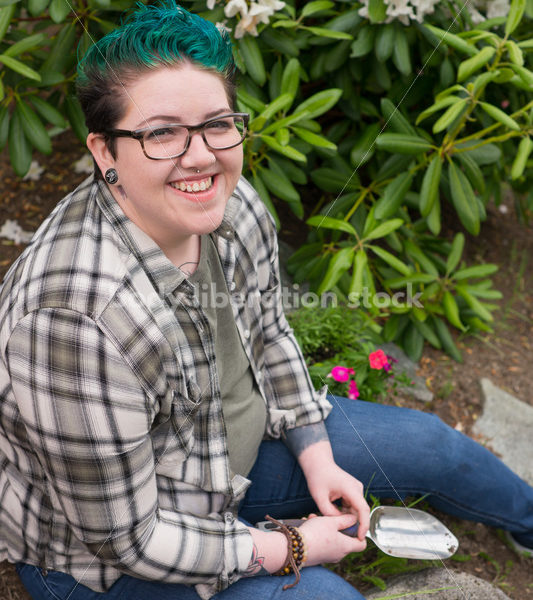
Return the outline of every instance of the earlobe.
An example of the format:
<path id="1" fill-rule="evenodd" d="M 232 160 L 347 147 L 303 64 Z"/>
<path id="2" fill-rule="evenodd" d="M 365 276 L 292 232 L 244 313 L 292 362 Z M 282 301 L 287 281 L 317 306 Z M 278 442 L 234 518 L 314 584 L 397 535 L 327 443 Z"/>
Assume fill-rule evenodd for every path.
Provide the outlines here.
<path id="1" fill-rule="evenodd" d="M 88 148 L 99 167 L 101 172 L 105 173 L 107 169 L 114 166 L 115 161 L 108 148 L 105 139 L 102 135 L 90 132 L 87 138 L 86 143 Z"/>

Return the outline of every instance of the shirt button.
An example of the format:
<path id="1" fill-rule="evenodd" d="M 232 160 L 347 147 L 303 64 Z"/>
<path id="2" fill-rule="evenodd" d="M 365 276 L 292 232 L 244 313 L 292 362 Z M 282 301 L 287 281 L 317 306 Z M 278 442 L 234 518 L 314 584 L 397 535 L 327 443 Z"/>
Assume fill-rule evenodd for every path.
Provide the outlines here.
<path id="1" fill-rule="evenodd" d="M 230 512 L 226 512 L 224 515 L 225 522 L 231 524 L 233 524 L 235 520 L 234 514 Z"/>
<path id="2" fill-rule="evenodd" d="M 233 280 L 230 285 L 230 289 L 231 291 L 235 290 L 236 286 L 235 282 Z"/>
<path id="3" fill-rule="evenodd" d="M 246 330 L 244 330 L 243 334 L 245 338 L 245 339 L 249 339 L 250 337 L 250 332 L 247 328 Z"/>
<path id="4" fill-rule="evenodd" d="M 263 378 L 263 374 L 260 372 L 258 372 L 257 375 L 257 380 L 260 382 Z"/>

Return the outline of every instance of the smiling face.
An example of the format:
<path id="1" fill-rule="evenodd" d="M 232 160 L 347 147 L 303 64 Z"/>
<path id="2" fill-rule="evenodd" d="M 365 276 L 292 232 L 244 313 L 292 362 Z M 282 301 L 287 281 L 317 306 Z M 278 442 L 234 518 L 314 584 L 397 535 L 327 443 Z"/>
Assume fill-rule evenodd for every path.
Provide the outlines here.
<path id="1" fill-rule="evenodd" d="M 114 159 L 99 134 L 90 134 L 87 143 L 103 173 L 111 166 L 118 171 L 118 184 L 109 188 L 127 216 L 156 242 L 171 259 L 180 255 L 180 251 L 190 246 L 191 239 L 214 230 L 221 224 L 226 204 L 238 181 L 242 168 L 243 155 L 242 146 L 224 150 L 211 150 L 205 144 L 200 133 L 192 135 L 187 152 L 176 159 L 150 160 L 144 155 L 139 141 L 132 138 L 117 138 Z M 167 123 L 199 124 L 212 117 L 232 112 L 222 78 L 211 72 L 184 63 L 173 68 L 165 67 L 140 75 L 137 81 L 126 85 L 125 91 L 126 108 L 121 119 L 115 124 L 116 129 L 135 130 Z"/>

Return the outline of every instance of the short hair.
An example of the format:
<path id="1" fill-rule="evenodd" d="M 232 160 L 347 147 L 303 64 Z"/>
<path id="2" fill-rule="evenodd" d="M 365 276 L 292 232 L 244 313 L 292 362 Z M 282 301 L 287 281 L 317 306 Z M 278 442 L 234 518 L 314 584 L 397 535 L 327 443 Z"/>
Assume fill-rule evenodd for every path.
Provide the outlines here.
<path id="1" fill-rule="evenodd" d="M 158 4 L 146 6 L 139 2 L 134 12 L 127 16 L 118 28 L 110 32 L 89 48 L 78 64 L 76 89 L 89 132 L 102 133 L 115 127 L 125 111 L 126 105 L 122 87 L 127 83 L 135 80 L 143 73 L 162 67 L 171 67 L 188 62 L 219 75 L 223 81 L 230 105 L 235 106 L 235 64 L 233 59 L 231 39 L 224 29 L 220 30 L 212 23 L 188 11 L 171 0 L 164 0 Z M 114 156 L 114 140 L 106 139 L 108 146 Z"/>

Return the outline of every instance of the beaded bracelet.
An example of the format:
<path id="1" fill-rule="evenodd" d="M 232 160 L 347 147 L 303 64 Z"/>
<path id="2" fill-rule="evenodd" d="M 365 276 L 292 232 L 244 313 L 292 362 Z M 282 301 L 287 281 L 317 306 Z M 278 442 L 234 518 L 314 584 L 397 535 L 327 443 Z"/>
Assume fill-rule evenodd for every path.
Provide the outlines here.
<path id="1" fill-rule="evenodd" d="M 278 530 L 282 532 L 287 537 L 288 551 L 288 561 L 286 565 L 272 575 L 278 576 L 289 575 L 292 571 L 296 576 L 296 580 L 291 584 L 287 584 L 283 586 L 283 590 L 291 588 L 298 584 L 300 580 L 300 568 L 305 561 L 307 557 L 304 540 L 298 528 L 292 526 L 288 526 L 274 519 L 266 514 L 266 519 L 277 525 Z"/>

